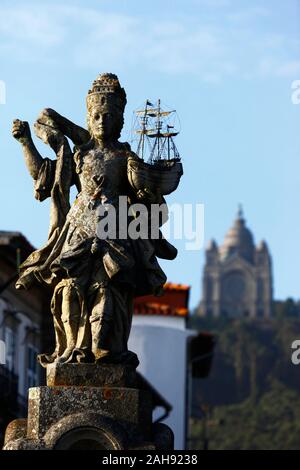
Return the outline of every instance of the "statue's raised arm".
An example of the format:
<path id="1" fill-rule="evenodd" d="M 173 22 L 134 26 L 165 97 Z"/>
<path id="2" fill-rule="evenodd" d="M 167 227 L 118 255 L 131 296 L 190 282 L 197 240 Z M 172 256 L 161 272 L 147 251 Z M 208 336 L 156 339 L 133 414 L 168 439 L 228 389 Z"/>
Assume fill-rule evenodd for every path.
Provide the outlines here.
<path id="1" fill-rule="evenodd" d="M 49 122 L 50 124 L 55 123 L 56 128 L 64 135 L 70 139 L 71 139 L 75 146 L 80 146 L 88 142 L 91 137 L 89 131 L 74 123 L 68 119 L 64 117 L 54 110 L 50 108 L 45 108 L 40 114 L 36 122 L 42 121 L 41 122 L 45 123 Z"/>
<path id="2" fill-rule="evenodd" d="M 63 142 L 63 137 L 68 137 L 77 146 L 83 145 L 91 139 L 89 131 L 77 125 L 68 119 L 62 116 L 54 110 L 50 108 L 45 108 L 39 115 L 34 126 L 35 134 L 45 143 L 49 145 L 57 155 Z M 41 155 L 34 144 L 28 122 L 17 119 L 13 121 L 12 135 L 21 144 L 27 168 L 34 181 L 38 180 L 42 166 L 45 160 Z M 37 199 L 44 200 L 43 191 L 41 187 L 41 191 L 36 193 Z"/>
<path id="3" fill-rule="evenodd" d="M 14 138 L 21 144 L 25 160 L 26 165 L 30 174 L 35 181 L 38 177 L 39 172 L 43 163 L 43 159 L 34 144 L 31 134 L 30 128 L 28 122 L 17 119 L 13 121 L 13 125 L 12 132 Z"/>

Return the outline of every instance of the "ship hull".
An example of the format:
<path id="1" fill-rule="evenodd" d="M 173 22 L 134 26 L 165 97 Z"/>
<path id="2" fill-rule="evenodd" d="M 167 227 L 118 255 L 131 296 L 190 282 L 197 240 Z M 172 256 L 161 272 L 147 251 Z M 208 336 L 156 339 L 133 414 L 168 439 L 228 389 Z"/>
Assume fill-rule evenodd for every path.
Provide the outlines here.
<path id="1" fill-rule="evenodd" d="M 147 163 L 141 159 L 129 158 L 127 169 L 128 178 L 131 185 L 136 191 L 143 190 L 146 188 L 155 193 L 158 189 L 162 195 L 167 195 L 175 191 L 178 186 L 180 179 L 183 174 L 183 168 L 181 162 L 176 159 L 166 160 L 160 160 L 152 164 Z"/>

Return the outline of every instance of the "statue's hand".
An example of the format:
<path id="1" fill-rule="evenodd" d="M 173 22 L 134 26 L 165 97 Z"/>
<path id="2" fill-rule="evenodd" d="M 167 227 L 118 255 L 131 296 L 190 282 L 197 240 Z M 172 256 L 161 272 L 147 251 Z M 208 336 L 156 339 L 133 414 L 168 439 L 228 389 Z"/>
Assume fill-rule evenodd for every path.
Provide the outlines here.
<path id="1" fill-rule="evenodd" d="M 139 190 L 137 193 L 137 198 L 142 200 L 142 199 L 152 204 L 155 203 L 160 203 L 162 199 L 160 192 L 157 189 L 157 192 L 155 193 L 150 190 L 151 189 L 145 188 L 143 190 Z"/>
<path id="2" fill-rule="evenodd" d="M 44 108 L 40 113 L 37 119 L 37 123 L 40 123 L 58 129 L 58 123 L 59 119 L 61 116 L 54 110 L 50 108 Z"/>
<path id="3" fill-rule="evenodd" d="M 13 123 L 12 134 L 14 138 L 20 142 L 21 144 L 25 144 L 29 142 L 31 139 L 31 133 L 30 128 L 28 122 L 19 120 L 20 119 L 17 119 L 13 121 Z"/>

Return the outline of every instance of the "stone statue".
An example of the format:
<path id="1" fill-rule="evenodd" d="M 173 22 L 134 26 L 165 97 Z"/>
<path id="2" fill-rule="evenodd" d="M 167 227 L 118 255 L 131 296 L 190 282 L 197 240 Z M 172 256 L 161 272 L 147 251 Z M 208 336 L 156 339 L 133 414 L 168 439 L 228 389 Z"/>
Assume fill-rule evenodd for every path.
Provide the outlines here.
<path id="1" fill-rule="evenodd" d="M 87 98 L 87 118 L 88 130 L 81 128 L 51 109 L 43 109 L 34 126 L 35 134 L 51 147 L 56 155 L 56 159 L 43 158 L 34 145 L 28 123 L 15 119 L 13 126 L 13 136 L 21 143 L 27 168 L 34 181 L 35 198 L 41 201 L 51 197 L 50 225 L 48 239 L 42 248 L 32 253 L 22 265 L 16 287 L 29 289 L 35 282 L 48 284 L 53 290 L 51 309 L 53 314 L 56 342 L 55 351 L 51 354 L 41 354 L 38 359 L 43 366 L 51 363 L 80 362 L 97 362 L 138 365 L 137 356 L 128 350 L 127 344 L 131 325 L 134 296 L 160 293 L 167 278 L 158 263 L 157 258 L 174 259 L 178 251 L 161 236 L 158 240 L 145 239 L 115 238 L 100 239 L 97 235 L 98 210 L 100 205 L 112 204 L 118 213 L 120 196 L 126 196 L 129 204 L 142 201 L 146 206 L 164 201 L 159 189 L 155 193 L 147 188 L 143 191 L 137 191 L 131 186 L 127 176 L 127 158 L 138 158 L 127 143 L 119 142 L 127 96 L 114 74 L 102 74 L 95 80 Z M 70 187 L 75 184 L 79 193 L 70 207 Z M 74 152 L 70 147 L 68 139 L 74 143 Z"/>

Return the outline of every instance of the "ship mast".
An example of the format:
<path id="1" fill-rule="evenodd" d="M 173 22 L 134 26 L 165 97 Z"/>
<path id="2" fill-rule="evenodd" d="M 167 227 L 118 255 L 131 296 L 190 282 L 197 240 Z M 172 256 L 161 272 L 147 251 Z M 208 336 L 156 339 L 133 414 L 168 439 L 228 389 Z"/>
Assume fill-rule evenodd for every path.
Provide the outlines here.
<path id="1" fill-rule="evenodd" d="M 161 148 L 160 146 L 160 140 L 162 136 L 161 132 L 162 126 L 161 115 L 162 117 L 161 106 L 161 101 L 162 100 L 158 99 L 157 106 L 155 113 L 156 117 L 156 126 L 155 134 L 152 135 L 156 138 L 155 139 L 154 143 L 150 156 L 150 161 L 153 162 L 153 160 L 160 160 L 160 153 L 163 149 L 163 143 Z"/>
<path id="2" fill-rule="evenodd" d="M 162 130 L 164 124 L 163 119 L 175 112 L 175 110 L 167 111 L 163 111 L 161 107 L 161 100 L 158 99 L 156 107 L 146 99 L 145 108 L 135 112 L 140 118 L 140 129 L 136 130 L 135 132 L 140 135 L 137 149 L 137 153 L 140 158 L 144 160 L 147 145 L 149 146 L 150 154 L 149 162 L 152 163 L 164 159 L 164 154 L 167 153 L 166 157 L 169 161 L 171 158 L 171 153 L 173 153 L 176 159 L 180 159 L 180 157 L 173 139 L 178 133 L 172 125 L 166 124 L 166 129 Z M 149 120 L 154 124 L 153 128 L 148 128 Z M 155 140 L 153 144 L 149 143 L 151 139 Z M 155 123 L 150 119 L 155 118 Z"/>
<path id="3" fill-rule="evenodd" d="M 144 113 L 141 118 L 142 127 L 141 131 L 141 135 L 138 146 L 137 150 L 137 154 L 142 156 L 141 157 L 143 160 L 144 158 L 144 153 L 145 139 L 145 135 L 147 131 L 147 124 L 148 120 L 147 115 L 147 109 L 149 102 L 147 99 L 146 101 Z"/>
<path id="4" fill-rule="evenodd" d="M 157 110 L 158 108 L 157 117 L 157 135 L 156 139 L 157 143 L 157 159 L 160 159 L 160 133 L 162 124 L 161 119 L 161 114 L 160 116 L 161 111 L 160 107 L 161 103 L 161 101 L 162 100 L 158 99 L 158 103 Z"/>

